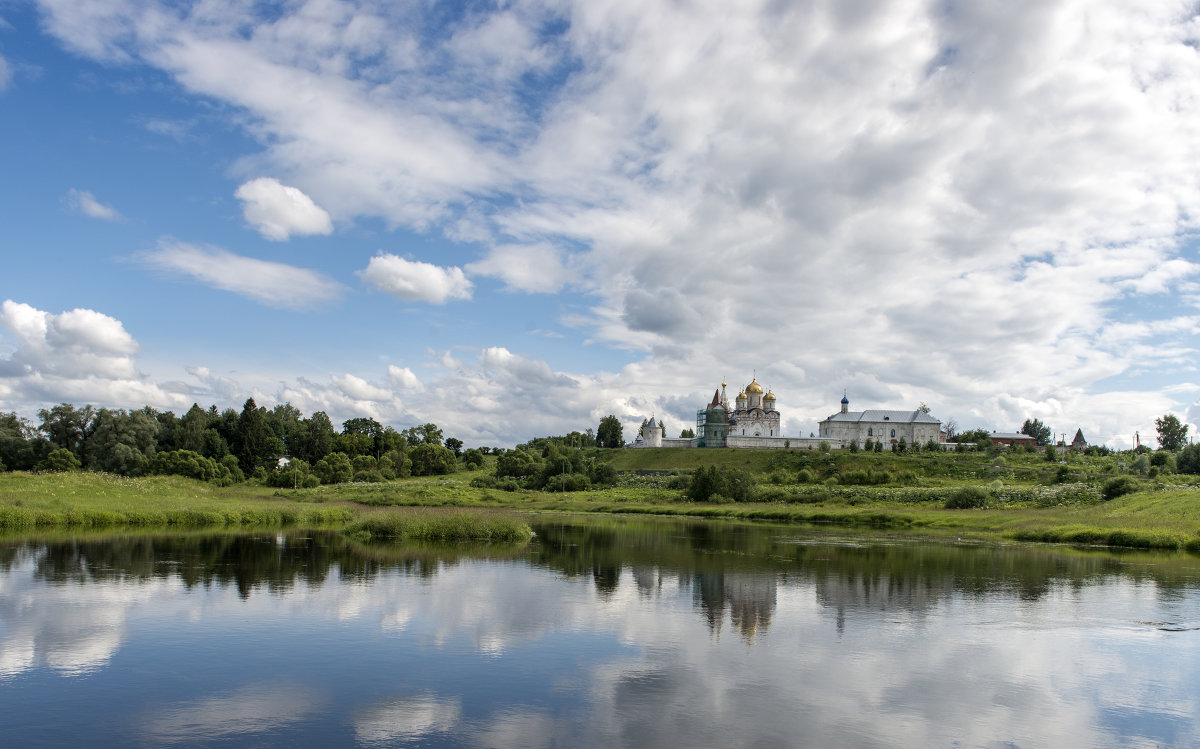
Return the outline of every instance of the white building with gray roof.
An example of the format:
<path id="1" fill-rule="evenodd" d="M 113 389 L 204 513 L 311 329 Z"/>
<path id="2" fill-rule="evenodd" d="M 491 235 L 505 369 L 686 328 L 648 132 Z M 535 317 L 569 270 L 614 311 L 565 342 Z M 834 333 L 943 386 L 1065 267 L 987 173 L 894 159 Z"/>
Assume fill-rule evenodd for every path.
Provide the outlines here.
<path id="1" fill-rule="evenodd" d="M 819 437 L 831 441 L 839 441 L 844 447 L 856 442 L 861 448 L 868 439 L 874 443 L 882 442 L 885 448 L 892 449 L 902 438 L 907 446 L 926 444 L 929 440 L 940 441 L 941 422 L 924 411 L 884 410 L 875 409 L 856 412 L 849 411 L 849 400 L 844 395 L 840 411 L 819 422 Z"/>

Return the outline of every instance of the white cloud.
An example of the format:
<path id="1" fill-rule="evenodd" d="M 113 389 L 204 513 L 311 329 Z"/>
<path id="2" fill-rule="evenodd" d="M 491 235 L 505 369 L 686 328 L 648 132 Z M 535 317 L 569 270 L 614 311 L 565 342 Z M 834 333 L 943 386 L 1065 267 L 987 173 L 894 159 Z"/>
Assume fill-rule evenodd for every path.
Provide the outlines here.
<path id="1" fill-rule="evenodd" d="M 331 377 L 332 382 L 349 398 L 360 401 L 386 401 L 392 399 L 392 394 L 389 390 L 371 385 L 364 379 L 351 374 Z"/>
<path id="2" fill-rule="evenodd" d="M 366 269 L 360 272 L 362 278 L 377 288 L 407 301 L 424 301 L 436 304 L 443 304 L 450 299 L 470 299 L 473 286 L 459 267 L 442 267 L 420 261 L 412 261 L 387 253 L 380 253 L 370 260 Z"/>
<path id="3" fill-rule="evenodd" d="M 501 278 L 510 289 L 529 292 L 556 292 L 571 279 L 571 275 L 563 264 L 561 254 L 549 244 L 529 245 L 503 245 L 492 248 L 485 259 L 466 265 L 467 272 Z"/>
<path id="4" fill-rule="evenodd" d="M 3 56 L 0 56 L 0 92 L 4 91 L 7 87 L 11 79 L 11 71 L 9 65 Z"/>
<path id="5" fill-rule="evenodd" d="M 242 184 L 234 194 L 243 204 L 243 211 L 246 221 L 256 228 L 265 238 L 276 241 L 283 241 L 294 235 L 332 234 L 332 224 L 329 214 L 313 202 L 311 198 L 299 189 L 281 184 L 278 180 L 271 178 L 258 178 Z"/>
<path id="6" fill-rule="evenodd" d="M 406 389 L 419 390 L 423 390 L 424 387 L 417 375 L 408 367 L 399 367 L 395 365 L 388 365 L 388 372 L 389 379 L 394 386 Z"/>
<path id="7" fill-rule="evenodd" d="M 0 355 L 0 408 L 34 411 L 39 407 L 63 401 L 122 407 L 134 405 L 175 406 L 183 402 L 183 396 L 166 386 L 160 386 L 138 371 L 134 358 L 140 347 L 118 319 L 93 310 L 76 309 L 53 314 L 13 300 L 5 300 L 0 306 L 0 328 L 9 332 L 10 353 Z"/>
<path id="8" fill-rule="evenodd" d="M 92 218 L 111 221 L 121 219 L 120 214 L 114 209 L 99 202 L 91 192 L 72 188 L 68 191 L 67 202 L 71 209 Z"/>
<path id="9" fill-rule="evenodd" d="M 241 295 L 268 306 L 296 309 L 312 307 L 337 299 L 343 291 L 342 285 L 322 274 L 312 270 L 237 255 L 216 247 L 200 247 L 171 240 L 160 240 L 158 249 L 140 255 L 139 259 L 152 267 L 169 272 L 187 275 L 207 285 Z"/>

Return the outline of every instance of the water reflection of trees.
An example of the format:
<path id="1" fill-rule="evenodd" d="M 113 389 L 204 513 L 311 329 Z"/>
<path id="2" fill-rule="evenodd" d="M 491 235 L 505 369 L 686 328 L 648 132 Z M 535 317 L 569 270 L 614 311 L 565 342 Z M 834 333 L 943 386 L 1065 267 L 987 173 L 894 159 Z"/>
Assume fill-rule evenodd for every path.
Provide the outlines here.
<path id="1" fill-rule="evenodd" d="M 625 585 L 643 599 L 661 596 L 665 581 L 692 593 L 693 605 L 717 634 L 725 621 L 749 641 L 770 627 L 780 586 L 812 586 L 817 603 L 836 612 L 841 623 L 847 610 L 924 613 L 952 595 L 1005 595 L 1035 601 L 1061 585 L 1077 588 L 1117 576 L 1136 582 L 1153 582 L 1164 597 L 1197 587 L 1193 560 L 1180 556 L 1116 555 L 1047 547 L 963 545 L 814 538 L 794 529 L 750 524 L 575 518 L 535 522 L 536 541 L 528 546 L 397 544 L 362 545 L 336 533 L 139 535 L 84 537 L 0 544 L 0 567 L 7 568 L 22 558 L 34 558 L 37 578 L 53 584 L 177 577 L 187 586 L 229 585 L 246 598 L 258 589 L 281 593 L 301 583 L 318 587 L 330 579 L 368 581 L 387 571 L 432 579 L 441 568 L 469 559 L 524 559 L 535 566 L 590 579 L 599 597 L 611 600 Z"/>

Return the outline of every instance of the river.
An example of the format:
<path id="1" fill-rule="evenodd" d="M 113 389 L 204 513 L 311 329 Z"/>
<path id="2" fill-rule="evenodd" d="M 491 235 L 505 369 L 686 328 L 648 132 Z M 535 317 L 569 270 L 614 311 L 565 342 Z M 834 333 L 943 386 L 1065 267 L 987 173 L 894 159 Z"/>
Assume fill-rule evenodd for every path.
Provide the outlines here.
<path id="1" fill-rule="evenodd" d="M 125 746 L 812 747 L 979 746 L 1017 747 L 1200 746 L 1200 558 L 1183 554 L 1114 553 L 1056 547 L 919 541 L 882 536 L 831 535 L 781 526 L 663 520 L 537 516 L 534 542 L 520 546 L 357 544 L 334 532 L 88 536 L 0 539 L 0 721 L 5 746 Z"/>

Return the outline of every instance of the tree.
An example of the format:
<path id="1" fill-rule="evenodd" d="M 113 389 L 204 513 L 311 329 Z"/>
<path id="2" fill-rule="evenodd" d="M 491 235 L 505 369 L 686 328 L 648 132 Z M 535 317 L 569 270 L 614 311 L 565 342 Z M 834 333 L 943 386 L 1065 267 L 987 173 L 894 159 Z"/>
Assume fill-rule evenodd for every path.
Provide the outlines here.
<path id="1" fill-rule="evenodd" d="M 345 453 L 335 452 L 321 458 L 314 467 L 314 471 L 320 480 L 322 484 L 333 484 L 347 482 L 352 477 L 352 466 L 349 458 Z"/>
<path id="2" fill-rule="evenodd" d="M 56 448 L 49 453 L 46 458 L 37 465 L 36 470 L 43 472 L 69 472 L 81 470 L 81 463 L 70 450 L 63 448 Z"/>
<path id="3" fill-rule="evenodd" d="M 40 430 L 53 446 L 68 450 L 78 459 L 82 458 L 88 428 L 94 415 L 93 407 L 89 405 L 80 410 L 68 403 L 61 403 L 48 410 L 44 409 L 39 410 L 38 415 L 42 419 Z"/>
<path id="4" fill-rule="evenodd" d="M 681 429 L 680 438 L 687 439 L 694 438 L 695 436 L 694 430 L 687 428 L 682 430 Z"/>
<path id="5" fill-rule="evenodd" d="M 418 445 L 409 452 L 408 456 L 412 462 L 411 473 L 415 476 L 452 474 L 457 465 L 456 458 L 451 450 L 443 446 L 429 442 Z"/>
<path id="6" fill-rule="evenodd" d="M 1200 444 L 1193 444 L 1185 447 L 1180 451 L 1176 458 L 1176 463 L 1177 469 L 1180 473 L 1193 474 L 1200 474 Z"/>
<path id="7" fill-rule="evenodd" d="M 1173 414 L 1165 414 L 1164 416 L 1155 420 L 1156 427 L 1160 449 L 1174 452 L 1183 448 L 1187 443 L 1188 425 L 1184 424 Z"/>
<path id="8" fill-rule="evenodd" d="M 445 440 L 445 446 L 453 452 L 456 458 L 460 456 L 461 454 L 464 443 L 459 439 L 451 437 Z"/>
<path id="9" fill-rule="evenodd" d="M 1048 444 L 1053 436 L 1050 428 L 1037 419 L 1026 419 L 1021 428 L 1020 432 L 1029 436 L 1034 437 L 1038 446 L 1044 446 Z"/>
<path id="10" fill-rule="evenodd" d="M 615 415 L 610 414 L 602 418 L 597 429 L 597 446 L 604 448 L 619 448 L 624 446 L 623 431 L 621 423 Z"/>
<path id="11" fill-rule="evenodd" d="M 264 410 L 258 408 L 253 398 L 248 398 L 238 419 L 237 426 L 237 440 L 239 465 L 245 473 L 250 474 L 257 468 L 267 449 L 267 439 L 270 435 L 265 425 Z"/>
<path id="12" fill-rule="evenodd" d="M 432 423 L 427 423 L 420 426 L 414 426 L 399 433 L 407 440 L 409 447 L 414 447 L 421 444 L 441 445 L 443 437 L 442 430 Z"/>

